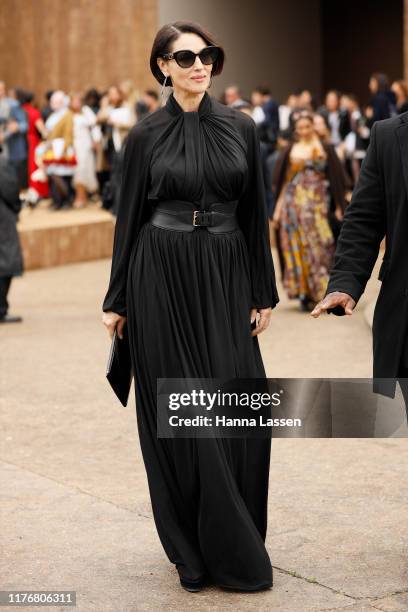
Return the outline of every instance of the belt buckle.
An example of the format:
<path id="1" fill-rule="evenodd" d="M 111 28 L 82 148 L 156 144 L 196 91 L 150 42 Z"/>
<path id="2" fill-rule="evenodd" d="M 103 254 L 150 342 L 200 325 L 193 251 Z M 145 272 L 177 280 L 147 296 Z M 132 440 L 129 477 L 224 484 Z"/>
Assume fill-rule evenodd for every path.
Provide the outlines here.
<path id="1" fill-rule="evenodd" d="M 207 226 L 211 226 L 211 211 L 208 211 L 194 210 L 193 215 L 193 226 L 198 227 Z M 201 218 L 202 223 L 197 223 L 197 215 L 199 214 L 203 215 Z"/>
<path id="2" fill-rule="evenodd" d="M 200 225 L 196 223 L 197 217 L 198 212 L 201 212 L 198 210 L 194 210 L 193 213 L 193 226 L 198 226 Z"/>

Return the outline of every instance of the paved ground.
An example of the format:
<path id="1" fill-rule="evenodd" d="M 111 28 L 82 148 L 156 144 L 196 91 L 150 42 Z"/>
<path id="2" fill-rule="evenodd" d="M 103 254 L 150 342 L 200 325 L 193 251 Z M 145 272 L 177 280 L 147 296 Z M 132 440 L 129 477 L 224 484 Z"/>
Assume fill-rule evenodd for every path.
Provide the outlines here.
<path id="1" fill-rule="evenodd" d="M 100 307 L 108 280 L 109 260 L 30 272 L 14 282 L 10 296 L 13 312 L 24 315 L 24 324 L 0 328 L 1 439 L 0 452 L 1 537 L 0 589 L 77 590 L 77 609 L 83 612 L 173 611 L 274 610 L 287 612 L 329 610 L 408 610 L 408 585 L 407 486 L 408 449 L 405 439 L 275 439 L 273 443 L 270 482 L 269 526 L 267 544 L 274 567 L 274 589 L 258 594 L 227 593 L 212 588 L 193 595 L 180 589 L 175 568 L 167 561 L 157 535 L 151 513 L 146 479 L 138 442 L 133 396 L 127 409 L 118 404 L 104 378 L 109 339 L 101 323 Z M 369 376 L 371 372 L 371 335 L 363 311 L 380 284 L 373 280 L 353 317 L 326 316 L 315 321 L 284 299 L 274 312 L 271 326 L 260 338 L 268 375 L 282 377 Z"/>

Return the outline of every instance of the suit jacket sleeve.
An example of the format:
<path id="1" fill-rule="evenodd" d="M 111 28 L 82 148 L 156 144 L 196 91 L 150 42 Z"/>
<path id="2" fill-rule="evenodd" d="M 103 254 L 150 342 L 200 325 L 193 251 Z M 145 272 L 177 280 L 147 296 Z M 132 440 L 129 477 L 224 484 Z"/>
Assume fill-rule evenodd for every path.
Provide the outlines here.
<path id="1" fill-rule="evenodd" d="M 17 215 L 19 214 L 22 204 L 19 195 L 19 187 L 15 168 L 4 161 L 0 161 L 0 199 Z"/>
<path id="2" fill-rule="evenodd" d="M 343 224 L 338 241 L 333 265 L 326 293 L 337 291 L 346 292 L 357 302 L 360 298 L 370 277 L 378 255 L 380 243 L 386 232 L 385 199 L 378 160 L 377 137 L 377 130 L 378 124 L 374 124 L 369 147 L 366 156 L 363 161 L 360 174 L 350 203 L 345 212 Z M 344 308 L 340 311 L 333 309 L 334 314 L 344 314 Z"/>
<path id="3" fill-rule="evenodd" d="M 119 200 L 115 227 L 110 279 L 108 290 L 104 299 L 102 307 L 102 311 L 112 311 L 123 316 L 127 316 L 127 307 L 126 298 L 128 270 L 131 253 L 141 227 L 147 218 L 147 194 L 149 167 L 147 152 L 147 131 L 143 124 L 138 123 L 130 131 L 124 145 L 123 163 L 122 167 Z"/>
<path id="4" fill-rule="evenodd" d="M 251 277 L 252 307 L 259 308 L 275 307 L 279 300 L 275 279 L 275 271 L 270 247 L 265 188 L 263 177 L 260 150 L 260 142 L 255 122 L 249 117 L 246 126 L 247 158 L 249 171 L 248 180 L 245 191 L 239 201 L 237 209 L 238 222 L 243 232 L 248 247 Z"/>

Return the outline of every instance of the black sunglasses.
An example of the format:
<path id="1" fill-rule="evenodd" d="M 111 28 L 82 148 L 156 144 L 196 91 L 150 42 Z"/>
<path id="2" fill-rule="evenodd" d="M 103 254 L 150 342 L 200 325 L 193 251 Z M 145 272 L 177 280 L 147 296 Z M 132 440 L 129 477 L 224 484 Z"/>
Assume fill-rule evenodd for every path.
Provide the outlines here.
<path id="1" fill-rule="evenodd" d="M 219 47 L 215 46 L 208 46 L 204 48 L 198 53 L 195 53 L 190 50 L 180 50 L 173 53 L 166 53 L 161 55 L 162 58 L 169 60 L 174 59 L 178 65 L 182 68 L 188 68 L 192 66 L 195 62 L 196 56 L 199 56 L 201 61 L 204 65 L 208 65 L 212 64 L 217 60 L 219 53 Z"/>

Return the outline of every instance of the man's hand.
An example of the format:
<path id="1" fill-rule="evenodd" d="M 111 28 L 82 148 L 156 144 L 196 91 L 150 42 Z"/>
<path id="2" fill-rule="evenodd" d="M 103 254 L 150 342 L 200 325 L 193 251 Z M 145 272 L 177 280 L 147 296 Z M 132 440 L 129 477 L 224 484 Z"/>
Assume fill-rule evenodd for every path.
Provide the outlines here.
<path id="1" fill-rule="evenodd" d="M 322 300 L 318 303 L 310 314 L 315 318 L 319 317 L 321 313 L 337 306 L 343 307 L 346 315 L 352 315 L 356 302 L 351 296 L 346 293 L 336 291 L 327 294 Z"/>

